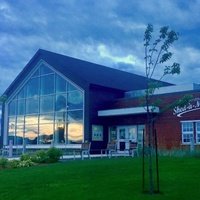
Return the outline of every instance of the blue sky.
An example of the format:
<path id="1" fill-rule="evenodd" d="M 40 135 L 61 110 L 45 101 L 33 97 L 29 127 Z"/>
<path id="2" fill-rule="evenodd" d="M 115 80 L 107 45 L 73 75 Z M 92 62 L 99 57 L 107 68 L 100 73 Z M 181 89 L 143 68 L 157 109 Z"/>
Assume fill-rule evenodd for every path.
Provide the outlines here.
<path id="1" fill-rule="evenodd" d="M 177 84 L 199 83 L 200 71 L 200 0 L 192 0 L 188 1 L 180 0 L 0 0 L 0 72 L 0 94 L 6 89 L 16 76 L 23 68 L 39 48 L 44 49 L 100 64 L 119 69 L 139 74 L 144 75 L 144 59 L 143 36 L 147 23 L 153 24 L 156 32 L 163 26 L 167 25 L 172 29 L 180 33 L 180 37 L 173 47 L 172 50 L 174 54 L 173 59 L 181 64 L 181 74 L 178 76 L 170 77 L 170 82 Z M 159 70 L 156 75 L 159 77 Z M 169 77 L 165 79 L 169 82 Z"/>

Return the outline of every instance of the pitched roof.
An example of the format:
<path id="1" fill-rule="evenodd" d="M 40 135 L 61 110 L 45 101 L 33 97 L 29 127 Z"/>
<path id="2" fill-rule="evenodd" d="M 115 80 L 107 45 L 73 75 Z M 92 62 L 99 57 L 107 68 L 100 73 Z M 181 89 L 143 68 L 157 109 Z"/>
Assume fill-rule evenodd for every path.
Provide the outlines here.
<path id="1" fill-rule="evenodd" d="M 91 84 L 120 90 L 124 91 L 128 91 L 138 89 L 144 89 L 146 86 L 146 77 L 127 72 L 107 67 L 78 59 L 59 54 L 44 50 L 39 49 L 22 71 L 8 88 L 4 94 L 9 95 L 11 91 L 19 85 L 24 76 L 26 76 L 35 65 L 42 59 L 50 65 L 56 70 L 61 73 L 68 78 L 79 85 L 84 88 L 84 85 L 91 85 Z M 171 85 L 170 83 L 163 82 L 164 85 Z"/>

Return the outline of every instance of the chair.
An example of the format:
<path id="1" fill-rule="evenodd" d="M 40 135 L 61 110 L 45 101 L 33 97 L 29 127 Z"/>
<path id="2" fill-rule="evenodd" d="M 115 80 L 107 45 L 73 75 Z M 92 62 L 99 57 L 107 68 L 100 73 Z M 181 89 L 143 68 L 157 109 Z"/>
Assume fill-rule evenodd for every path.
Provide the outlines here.
<path id="1" fill-rule="evenodd" d="M 129 144 L 129 156 L 130 154 L 133 158 L 136 154 L 136 156 L 139 156 L 138 149 L 138 144 L 139 143 L 130 141 Z"/>
<path id="2" fill-rule="evenodd" d="M 109 142 L 107 145 L 106 151 L 109 158 L 111 158 L 114 152 L 115 154 L 116 152 L 116 143 L 114 142 Z"/>
<path id="3" fill-rule="evenodd" d="M 90 151 L 91 143 L 89 142 L 85 142 L 81 144 L 81 159 L 84 160 L 84 155 L 87 154 L 89 159 L 91 159 L 90 155 Z"/>

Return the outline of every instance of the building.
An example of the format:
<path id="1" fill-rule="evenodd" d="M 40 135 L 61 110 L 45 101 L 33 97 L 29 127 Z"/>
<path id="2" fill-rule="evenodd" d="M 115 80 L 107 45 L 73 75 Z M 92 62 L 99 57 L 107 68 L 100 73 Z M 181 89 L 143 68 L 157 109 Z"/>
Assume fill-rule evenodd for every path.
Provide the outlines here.
<path id="1" fill-rule="evenodd" d="M 3 144 L 7 145 L 12 142 L 14 148 L 23 148 L 24 144 L 28 148 L 49 148 L 52 144 L 59 148 L 78 148 L 83 141 L 91 141 L 91 148 L 94 150 L 105 148 L 108 141 L 116 140 L 119 151 L 122 151 L 128 147 L 130 141 L 137 141 L 140 146 L 142 145 L 143 132 L 146 124 L 146 110 L 141 105 L 139 96 L 142 95 L 146 86 L 146 78 L 138 75 L 114 69 L 58 54 L 43 50 L 38 51 L 4 93 L 7 97 L 3 107 L 3 116 L 1 126 L 1 139 Z M 155 122 L 155 126 L 158 136 L 158 143 L 160 148 L 179 148 L 183 145 L 189 145 L 192 139 L 196 144 L 200 144 L 200 121 L 199 114 L 200 105 L 199 94 L 200 88 L 198 84 L 188 88 L 179 88 L 169 83 L 162 82 L 162 87 L 154 96 L 154 98 L 162 98 L 162 104 L 151 112 L 158 118 Z M 181 108 L 174 108 L 162 113 L 159 112 L 165 104 L 174 102 L 186 94 L 193 94 L 194 97 L 189 104 Z"/>

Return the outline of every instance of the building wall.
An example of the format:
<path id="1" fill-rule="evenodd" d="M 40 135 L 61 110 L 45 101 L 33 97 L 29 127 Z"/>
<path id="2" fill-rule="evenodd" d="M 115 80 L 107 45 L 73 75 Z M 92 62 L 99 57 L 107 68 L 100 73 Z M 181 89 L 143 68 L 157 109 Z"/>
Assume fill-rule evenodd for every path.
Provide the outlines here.
<path id="1" fill-rule="evenodd" d="M 160 148 L 170 149 L 175 148 L 184 148 L 182 149 L 188 148 L 188 145 L 186 145 L 182 144 L 182 135 L 181 122 L 183 121 L 187 121 L 192 120 L 192 121 L 196 120 L 200 120 L 200 110 L 190 110 L 190 111 L 186 113 L 181 115 L 180 117 L 175 114 L 174 112 L 174 108 L 170 108 L 170 109 L 159 115 L 155 125 L 158 135 L 158 143 Z M 169 105 L 177 100 L 182 98 L 186 93 L 182 94 L 171 94 L 160 97 L 163 99 L 163 103 L 162 107 L 163 109 L 164 105 Z M 200 92 L 192 93 L 189 92 L 188 95 L 192 95 L 194 97 L 191 99 L 199 98 L 200 96 Z"/>
<path id="2" fill-rule="evenodd" d="M 189 145 L 182 144 L 182 135 L 181 122 L 190 120 L 194 121 L 196 120 L 200 120 L 200 109 L 196 110 L 192 109 L 188 109 L 185 114 L 180 115 L 182 116 L 177 116 L 177 114 L 174 114 L 174 106 L 161 113 L 157 115 L 155 122 L 155 128 L 157 132 L 158 140 L 158 145 L 160 149 L 188 148 Z M 173 105 L 176 101 L 180 99 L 186 95 L 192 95 L 194 100 L 193 104 L 198 104 L 195 99 L 200 99 L 200 92 L 196 91 L 197 92 L 193 92 L 175 93 L 154 96 L 152 99 L 152 102 L 159 99 L 161 99 L 160 110 L 166 109 L 166 106 Z M 125 125 L 146 124 L 146 114 L 141 115 L 131 115 L 121 116 L 109 117 L 105 117 L 104 120 L 106 124 L 115 125 Z M 141 99 L 131 98 L 133 99 L 122 99 L 114 100 L 111 104 L 107 105 L 106 109 L 110 109 L 130 107 L 134 107 L 141 106 Z M 196 144 L 196 146 L 200 146 L 200 144 Z M 200 100 L 199 102 L 199 109 L 200 107 Z"/>
<path id="3" fill-rule="evenodd" d="M 89 94 L 90 92 L 89 99 L 89 106 L 88 104 L 89 112 L 89 136 L 89 140 L 93 142 L 91 148 L 94 149 L 101 149 L 106 147 L 108 140 L 108 126 L 104 119 L 99 117 L 98 116 L 98 110 L 100 110 L 106 106 L 104 105 L 106 105 L 113 101 L 114 99 L 122 97 L 124 93 L 123 91 L 108 88 L 92 85 L 91 84 Z M 103 141 L 92 141 L 92 133 L 92 125 L 99 125 L 103 126 Z"/>

